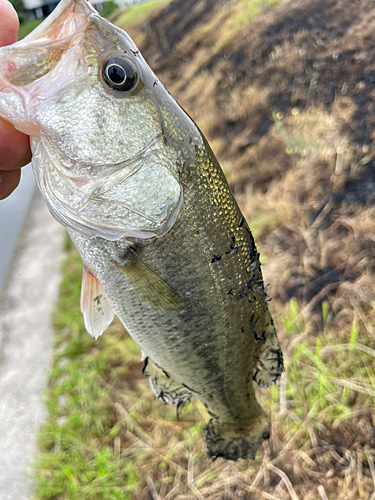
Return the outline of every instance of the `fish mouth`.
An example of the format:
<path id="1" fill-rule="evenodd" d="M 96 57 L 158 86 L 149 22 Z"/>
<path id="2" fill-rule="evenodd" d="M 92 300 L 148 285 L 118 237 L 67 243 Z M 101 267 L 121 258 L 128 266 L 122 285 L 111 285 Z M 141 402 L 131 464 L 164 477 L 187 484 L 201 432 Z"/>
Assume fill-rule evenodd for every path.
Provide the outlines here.
<path id="1" fill-rule="evenodd" d="M 56 90 L 56 86 L 45 84 L 45 78 L 63 61 L 72 53 L 72 59 L 80 59 L 78 42 L 83 35 L 87 26 L 89 17 L 98 17 L 97 13 L 87 0 L 62 0 L 55 9 L 39 26 L 23 39 L 14 44 L 0 49 L 0 97 L 4 96 L 4 100 L 0 100 L 0 113 L 3 118 L 11 122 L 21 132 L 37 137 L 40 133 L 40 128 L 29 111 Z M 66 71 L 59 71 L 59 80 L 53 79 L 61 87 L 67 79 L 70 73 Z"/>

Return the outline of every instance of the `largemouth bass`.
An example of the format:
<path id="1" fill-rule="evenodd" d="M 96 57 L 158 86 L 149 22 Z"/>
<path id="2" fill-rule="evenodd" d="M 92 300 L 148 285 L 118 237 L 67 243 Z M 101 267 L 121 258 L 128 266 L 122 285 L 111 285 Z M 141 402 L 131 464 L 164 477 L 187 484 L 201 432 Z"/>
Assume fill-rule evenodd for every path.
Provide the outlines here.
<path id="1" fill-rule="evenodd" d="M 199 129 L 168 93 L 147 64 L 129 36 L 99 15 L 86 0 L 63 0 L 46 20 L 23 40 L 0 50 L 0 115 L 31 137 L 32 166 L 40 191 L 53 216 L 66 227 L 84 262 L 81 304 L 87 330 L 96 338 L 107 328 L 116 313 L 143 353 L 153 392 L 165 402 L 179 404 L 195 396 L 205 405 L 211 417 L 206 430 L 207 453 L 211 456 L 229 459 L 253 458 L 259 445 L 270 436 L 269 420 L 255 397 L 255 384 L 265 387 L 275 382 L 283 370 L 283 359 L 270 313 L 257 250 L 249 227 L 237 205 L 215 156 Z"/>

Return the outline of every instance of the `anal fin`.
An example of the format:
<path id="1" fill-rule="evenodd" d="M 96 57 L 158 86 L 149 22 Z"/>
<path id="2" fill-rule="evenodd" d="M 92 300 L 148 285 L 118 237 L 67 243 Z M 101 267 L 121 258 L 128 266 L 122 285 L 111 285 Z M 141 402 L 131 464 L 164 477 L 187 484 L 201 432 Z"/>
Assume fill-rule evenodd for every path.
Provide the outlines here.
<path id="1" fill-rule="evenodd" d="M 84 317 L 84 321 L 86 329 L 91 336 L 96 339 L 106 330 L 113 320 L 114 316 L 113 310 L 107 295 L 102 286 L 95 276 L 84 265 L 81 292 L 81 311 Z"/>

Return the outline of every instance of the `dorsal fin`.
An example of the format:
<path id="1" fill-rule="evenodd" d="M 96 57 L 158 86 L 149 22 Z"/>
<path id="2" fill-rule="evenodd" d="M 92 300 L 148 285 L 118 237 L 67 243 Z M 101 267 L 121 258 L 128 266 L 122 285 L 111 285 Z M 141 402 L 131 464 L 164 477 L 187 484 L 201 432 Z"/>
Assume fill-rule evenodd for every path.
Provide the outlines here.
<path id="1" fill-rule="evenodd" d="M 102 286 L 95 276 L 84 265 L 83 272 L 81 294 L 81 311 L 84 317 L 84 321 L 86 329 L 91 336 L 96 339 L 104 332 L 111 323 L 114 317 L 113 311 L 107 295 Z"/>

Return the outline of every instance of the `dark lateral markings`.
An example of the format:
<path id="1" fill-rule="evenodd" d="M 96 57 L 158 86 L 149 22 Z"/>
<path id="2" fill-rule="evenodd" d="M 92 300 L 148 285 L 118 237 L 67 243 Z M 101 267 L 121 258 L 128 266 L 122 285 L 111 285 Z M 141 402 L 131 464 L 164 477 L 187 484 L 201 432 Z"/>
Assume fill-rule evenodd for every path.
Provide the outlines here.
<path id="1" fill-rule="evenodd" d="M 253 312 L 250 322 L 252 327 L 254 338 L 257 342 L 264 343 L 265 343 L 264 331 L 262 334 L 262 336 L 258 337 L 258 336 L 255 324 L 258 321 L 256 320 L 254 324 L 254 314 Z"/>
<path id="2" fill-rule="evenodd" d="M 243 287 L 237 294 L 235 297 L 237 299 L 241 299 L 246 298 L 244 297 L 249 295 L 247 294 L 249 293 L 245 292 L 246 287 Z"/>
<path id="3" fill-rule="evenodd" d="M 213 257 L 211 261 L 211 263 L 213 263 L 217 261 L 220 261 L 222 257 L 221 258 L 221 254 L 217 254 L 219 255 L 213 255 Z"/>
<path id="4" fill-rule="evenodd" d="M 242 227 L 244 223 L 245 220 L 244 217 L 241 217 L 238 224 L 238 227 Z"/>
<path id="5" fill-rule="evenodd" d="M 246 291 L 247 286 L 243 286 L 240 291 L 235 295 L 235 299 L 241 299 L 248 298 L 251 292 Z M 252 303 L 256 302 L 256 298 L 254 294 L 252 299 L 249 298 L 248 301 L 248 302 Z M 233 289 L 231 289 L 228 293 L 228 295 L 234 295 L 233 293 Z"/>
<path id="6" fill-rule="evenodd" d="M 256 279 L 259 274 L 259 270 L 256 269 L 254 273 L 254 276 L 248 281 L 247 286 L 249 290 L 255 283 L 263 285 L 263 280 L 261 279 Z M 258 286 L 255 290 L 256 290 L 260 287 Z"/>
<path id="7" fill-rule="evenodd" d="M 229 250 L 226 251 L 226 254 L 237 254 L 239 249 L 240 248 L 244 245 L 243 244 L 235 245 L 236 241 L 236 239 L 234 235 L 232 235 L 232 242 L 230 246 Z"/>
<path id="8" fill-rule="evenodd" d="M 256 267 L 257 263 L 256 259 L 247 269 L 248 274 L 249 273 L 254 271 Z"/>
<path id="9" fill-rule="evenodd" d="M 243 244 L 235 244 L 236 242 L 236 238 L 233 234 L 231 237 L 232 241 L 229 248 L 225 253 L 227 255 L 229 254 L 236 255 L 241 247 L 245 245 Z M 214 254 L 211 260 L 211 264 L 219 261 L 223 258 L 221 254 Z M 242 217 L 239 222 L 239 226 L 240 228 L 243 224 L 245 219 Z M 249 249 L 248 254 L 251 255 L 251 249 Z M 199 234 L 199 230 L 196 230 L 197 234 Z M 253 265 L 252 263 L 251 266 Z"/>
<path id="10" fill-rule="evenodd" d="M 264 296 L 265 296 L 264 298 L 265 302 L 269 302 L 273 299 L 270 297 L 269 298 L 268 292 L 268 288 L 270 285 L 271 284 L 267 284 L 264 289 Z"/>
<path id="11" fill-rule="evenodd" d="M 235 296 L 236 299 L 242 299 L 249 296 L 251 292 L 253 295 L 253 300 L 249 300 L 249 302 L 255 302 L 256 300 L 254 293 L 262 289 L 263 280 L 261 279 L 256 279 L 260 271 L 256 270 L 255 271 L 254 276 L 247 282 L 246 286 L 243 286 Z M 252 291 L 252 286 L 255 284 L 260 284 L 253 290 Z M 228 293 L 228 295 L 234 295 L 233 292 L 232 294 L 233 290 L 232 288 Z"/>
<path id="12" fill-rule="evenodd" d="M 158 364 L 154 363 L 159 369 L 161 369 L 164 374 L 167 378 L 170 378 L 170 375 L 160 366 Z"/>

